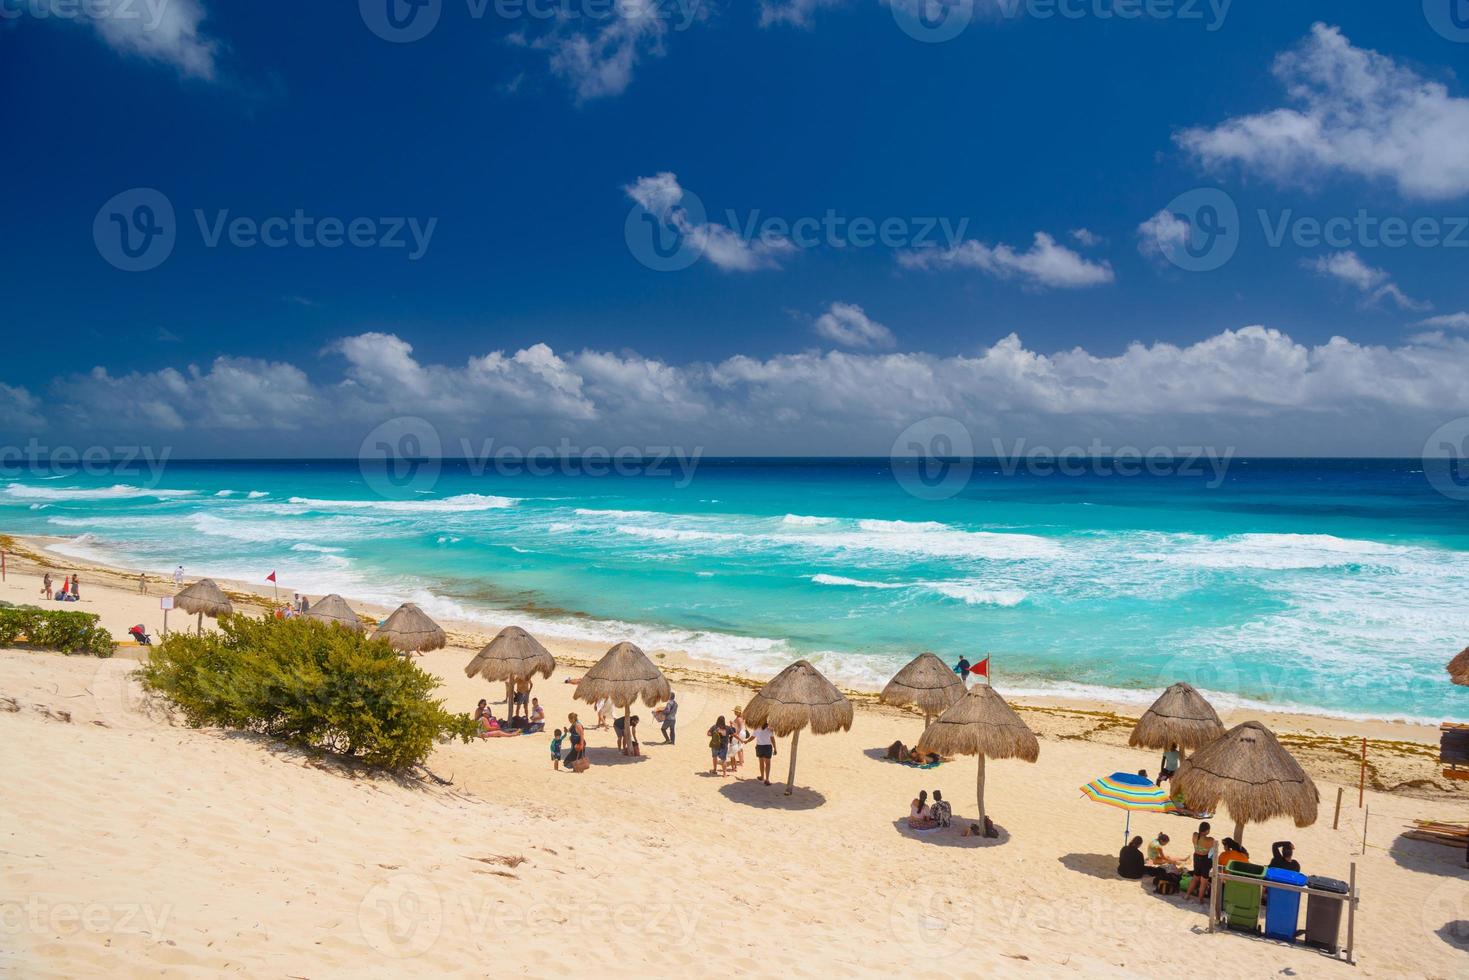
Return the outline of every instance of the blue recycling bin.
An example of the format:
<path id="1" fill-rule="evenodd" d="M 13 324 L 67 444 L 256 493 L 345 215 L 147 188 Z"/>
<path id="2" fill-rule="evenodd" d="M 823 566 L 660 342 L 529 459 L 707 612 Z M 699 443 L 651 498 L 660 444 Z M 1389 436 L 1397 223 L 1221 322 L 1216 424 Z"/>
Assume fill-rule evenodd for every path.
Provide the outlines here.
<path id="1" fill-rule="evenodd" d="M 1268 896 L 1265 908 L 1265 921 L 1264 934 L 1272 938 L 1294 941 L 1296 935 L 1301 893 L 1280 889 L 1267 889 Z M 1272 882 L 1303 887 L 1307 886 L 1308 878 L 1301 873 L 1279 868 L 1267 868 L 1264 877 L 1267 884 Z"/>

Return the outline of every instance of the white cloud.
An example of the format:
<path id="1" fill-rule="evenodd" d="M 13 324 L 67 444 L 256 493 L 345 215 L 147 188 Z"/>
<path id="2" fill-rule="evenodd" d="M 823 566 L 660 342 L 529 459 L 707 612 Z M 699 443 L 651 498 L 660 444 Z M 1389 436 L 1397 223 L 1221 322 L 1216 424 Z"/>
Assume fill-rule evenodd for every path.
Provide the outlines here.
<path id="1" fill-rule="evenodd" d="M 1421 312 L 1431 309 L 1432 304 L 1409 297 L 1394 283 L 1390 281 L 1390 275 L 1385 270 L 1367 265 L 1353 250 L 1344 250 L 1320 256 L 1302 263 L 1309 269 L 1325 277 L 1334 279 L 1350 286 L 1366 295 L 1368 305 L 1377 303 L 1384 299 L 1391 299 L 1399 309 L 1412 312 Z"/>
<path id="2" fill-rule="evenodd" d="M 545 36 L 529 41 L 521 34 L 511 35 L 511 43 L 549 52 L 549 64 L 552 72 L 569 84 L 579 102 L 619 95 L 631 84 L 635 68 L 647 57 L 661 57 L 664 53 L 664 40 L 671 30 L 682 30 L 708 16 L 708 7 L 699 0 L 671 5 L 657 0 L 616 0 L 609 17 L 563 19 Z M 592 24 L 588 29 L 578 29 L 580 24 Z"/>
<path id="3" fill-rule="evenodd" d="M 1097 235 L 1085 228 L 1076 228 L 1069 232 L 1070 237 L 1083 247 L 1095 247 L 1105 242 L 1105 239 Z"/>
<path id="4" fill-rule="evenodd" d="M 786 239 L 765 234 L 748 241 L 729 227 L 702 221 L 702 205 L 695 216 L 690 214 L 687 195 L 673 172 L 662 172 L 650 177 L 641 177 L 623 189 L 630 199 L 666 223 L 677 229 L 696 253 L 724 271 L 752 271 L 779 267 L 780 259 L 796 251 L 796 246 Z"/>
<path id="5" fill-rule="evenodd" d="M 902 428 L 929 415 L 953 416 L 970 427 L 982 452 L 991 436 L 1064 446 L 1098 438 L 1148 445 L 1235 445 L 1241 452 L 1300 454 L 1416 453 L 1427 434 L 1448 418 L 1469 414 L 1469 337 L 1423 335 L 1397 347 L 1363 345 L 1338 337 L 1316 346 L 1298 343 L 1279 330 L 1250 325 L 1186 345 L 1133 343 L 1118 353 L 1100 354 L 1078 348 L 1047 354 L 1026 348 L 1014 334 L 970 353 L 809 351 L 761 358 L 737 355 L 715 364 L 672 364 L 630 352 L 555 352 L 543 344 L 474 356 L 458 365 L 423 363 L 396 334 L 373 333 L 344 338 L 330 349 L 342 357 L 339 375 L 312 381 L 298 365 L 224 356 L 207 366 L 114 376 L 104 368 L 54 382 L 43 420 L 93 441 L 118 435 L 130 442 L 165 441 L 180 451 L 297 454 L 351 454 L 371 427 L 396 416 L 423 416 L 438 426 L 447 452 L 494 437 L 498 444 L 547 445 L 566 435 L 589 445 L 680 445 L 720 453 L 885 454 Z M 40 406 L 20 389 L 0 387 L 0 405 L 20 405 L 22 430 L 40 422 Z"/>
<path id="6" fill-rule="evenodd" d="M 40 403 L 26 388 L 0 383 L 0 427 L 14 436 L 25 430 L 32 430 L 43 425 Z"/>
<path id="7" fill-rule="evenodd" d="M 826 311 L 814 320 L 813 327 L 817 334 L 837 345 L 856 348 L 890 348 L 896 345 L 896 338 L 886 326 L 870 318 L 859 305 L 834 301 Z"/>
<path id="8" fill-rule="evenodd" d="M 1137 232 L 1139 239 L 1138 246 L 1140 253 L 1147 257 L 1160 259 L 1177 252 L 1189 243 L 1192 230 L 1188 222 L 1165 209 L 1161 209 L 1148 219 L 1138 225 Z"/>
<path id="9" fill-rule="evenodd" d="M 1293 106 L 1230 119 L 1217 126 L 1191 128 L 1175 135 L 1176 143 L 1213 169 L 1232 162 L 1286 185 L 1338 172 L 1393 182 L 1404 196 L 1420 199 L 1449 199 L 1469 193 L 1469 99 L 1452 97 L 1443 84 L 1425 80 L 1415 72 L 1374 51 L 1355 47 L 1338 29 L 1318 22 L 1298 48 L 1278 55 L 1272 68 Z"/>
<path id="10" fill-rule="evenodd" d="M 1462 311 L 1457 313 L 1439 315 L 1427 318 L 1418 322 L 1418 325 L 1439 328 L 1458 329 L 1469 330 L 1469 312 Z"/>
<path id="11" fill-rule="evenodd" d="M 209 80 L 215 78 L 219 42 L 200 31 L 207 12 L 197 0 L 30 0 L 18 8 L 31 10 L 39 19 L 84 23 L 95 31 L 105 43 L 119 52 L 172 65 L 184 75 Z"/>
<path id="12" fill-rule="evenodd" d="M 1020 253 L 1007 244 L 991 245 L 970 239 L 946 249 L 934 248 L 900 252 L 897 259 L 902 267 L 914 269 L 976 269 L 999 279 L 1019 278 L 1028 285 L 1058 288 L 1083 288 L 1112 282 L 1115 277 L 1109 262 L 1092 262 L 1057 242 L 1045 232 L 1036 232 L 1030 250 Z"/>
<path id="13" fill-rule="evenodd" d="M 759 26 L 785 25 L 804 28 L 812 27 L 814 14 L 819 10 L 843 5 L 846 0 L 759 0 Z"/>

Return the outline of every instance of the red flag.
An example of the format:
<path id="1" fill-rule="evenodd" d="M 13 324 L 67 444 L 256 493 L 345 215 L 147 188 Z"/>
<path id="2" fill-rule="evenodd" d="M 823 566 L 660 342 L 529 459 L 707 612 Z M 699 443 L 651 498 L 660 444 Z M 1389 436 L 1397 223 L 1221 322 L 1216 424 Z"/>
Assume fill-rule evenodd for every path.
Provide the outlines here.
<path id="1" fill-rule="evenodd" d="M 267 581 L 275 582 L 277 581 L 276 572 L 272 571 L 266 578 Z"/>
<path id="2" fill-rule="evenodd" d="M 983 676 L 989 678 L 989 672 L 990 658 L 986 657 L 985 659 L 970 667 L 970 674 Z"/>

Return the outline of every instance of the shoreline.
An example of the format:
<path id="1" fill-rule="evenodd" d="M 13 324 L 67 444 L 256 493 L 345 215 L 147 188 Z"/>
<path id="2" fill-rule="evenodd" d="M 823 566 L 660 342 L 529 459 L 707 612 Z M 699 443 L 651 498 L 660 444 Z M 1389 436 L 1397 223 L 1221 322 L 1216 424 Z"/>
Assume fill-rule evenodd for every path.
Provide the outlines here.
<path id="1" fill-rule="evenodd" d="M 1374 740 L 1437 746 L 1439 721 L 1348 714 L 1316 709 L 1276 709 L 1249 703 L 1234 703 L 1209 693 L 1226 726 L 1252 717 L 1276 731 L 1326 737 L 1364 737 Z M 125 589 L 142 573 L 149 578 L 150 595 L 173 594 L 171 572 L 116 565 L 90 557 L 77 557 L 56 548 L 76 541 L 79 536 L 11 535 L 18 548 L 11 555 L 14 571 L 39 575 L 49 560 L 53 575 L 81 571 Z M 507 611 L 486 611 L 486 618 L 501 616 L 494 624 L 453 616 L 434 616 L 450 636 L 450 645 L 479 649 L 503 626 L 532 619 L 531 628 L 558 659 L 583 667 L 592 664 L 613 644 L 624 638 L 615 634 L 615 624 L 588 618 L 592 630 L 606 627 L 607 635 L 600 639 L 580 638 L 534 627 L 546 625 L 534 615 Z M 996 686 L 1018 710 L 1066 712 L 1134 720 L 1162 690 L 1138 690 L 1136 699 L 1048 693 L 1024 688 L 1007 688 L 1003 680 Z M 645 651 L 664 668 L 673 668 L 686 675 L 757 690 L 768 679 L 675 647 L 648 645 Z M 271 589 L 233 578 L 217 578 L 219 586 L 263 612 L 272 606 Z M 357 595 L 343 594 L 358 612 L 380 621 L 395 608 Z M 838 684 L 845 694 L 861 702 L 878 704 L 878 689 Z M 280 590 L 288 596 L 299 587 L 283 584 Z"/>

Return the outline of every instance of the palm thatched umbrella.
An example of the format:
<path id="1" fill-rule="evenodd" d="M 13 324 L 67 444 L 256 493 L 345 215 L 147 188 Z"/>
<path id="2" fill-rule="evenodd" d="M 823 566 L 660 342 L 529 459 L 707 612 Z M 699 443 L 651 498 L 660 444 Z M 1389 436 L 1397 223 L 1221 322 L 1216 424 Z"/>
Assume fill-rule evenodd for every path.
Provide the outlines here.
<path id="1" fill-rule="evenodd" d="M 386 640 L 392 648 L 404 653 L 419 653 L 441 649 L 447 645 L 446 633 L 413 602 L 403 604 L 379 625 L 372 638 Z"/>
<path id="2" fill-rule="evenodd" d="M 933 716 L 939 715 L 964 695 L 966 687 L 962 678 L 932 652 L 925 652 L 918 655 L 892 678 L 879 696 L 882 702 L 899 707 L 913 705 L 924 713 L 924 729 L 928 727 Z"/>
<path id="3" fill-rule="evenodd" d="M 189 613 L 198 614 L 197 632 L 202 634 L 202 620 L 205 615 L 217 619 L 232 612 L 232 603 L 212 579 L 206 578 L 199 580 L 181 591 L 174 598 L 175 606 Z"/>
<path id="4" fill-rule="evenodd" d="M 1194 810 L 1215 810 L 1222 802 L 1235 820 L 1234 841 L 1242 842 L 1244 824 L 1289 815 L 1298 827 L 1308 826 L 1316 821 L 1320 793 L 1309 776 L 1269 730 L 1257 721 L 1247 721 L 1233 728 L 1190 758 L 1173 777 L 1173 787 Z"/>
<path id="5" fill-rule="evenodd" d="M 1224 733 L 1224 727 L 1216 711 L 1198 691 L 1186 682 L 1178 682 L 1168 687 L 1138 721 L 1129 738 L 1129 746 L 1169 750 L 1176 745 L 1180 751 L 1180 763 L 1188 751 L 1204 747 Z"/>
<path id="6" fill-rule="evenodd" d="M 464 667 L 467 677 L 481 676 L 488 682 L 503 681 L 506 685 L 508 710 L 514 715 L 512 696 L 513 685 L 524 682 L 528 684 L 537 673 L 548 679 L 554 671 L 556 663 L 549 651 L 530 634 L 518 626 L 507 626 Z"/>
<path id="7" fill-rule="evenodd" d="M 668 680 L 639 647 L 626 641 L 614 645 L 578 682 L 574 691 L 574 698 L 592 705 L 605 697 L 624 711 L 624 755 L 628 752 L 631 731 L 629 718 L 631 705 L 640 699 L 650 708 L 668 699 L 672 690 Z"/>
<path id="8" fill-rule="evenodd" d="M 809 726 L 814 734 L 824 734 L 840 730 L 850 730 L 854 716 L 853 706 L 838 689 L 807 661 L 799 660 L 783 670 L 764 686 L 751 700 L 745 710 L 746 722 L 759 728 L 768 723 L 776 736 L 792 736 L 786 795 L 792 795 L 800 730 Z"/>
<path id="9" fill-rule="evenodd" d="M 980 826 L 985 824 L 985 793 L 986 759 L 1018 758 L 1033 763 L 1038 759 L 1039 745 L 1035 736 L 1004 699 L 987 684 L 977 683 L 969 688 L 967 693 L 926 729 L 919 743 L 920 751 L 937 753 L 941 755 L 972 754 L 978 756 L 977 797 Z"/>
<path id="10" fill-rule="evenodd" d="M 1467 647 L 1450 661 L 1446 668 L 1453 683 L 1462 686 L 1469 686 L 1469 647 Z"/>
<path id="11" fill-rule="evenodd" d="M 329 594 L 313 604 L 305 614 L 306 618 L 338 624 L 357 631 L 363 631 L 365 627 L 361 620 L 344 599 L 339 594 Z"/>

